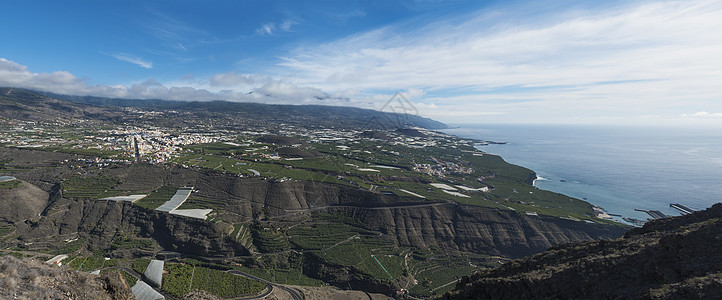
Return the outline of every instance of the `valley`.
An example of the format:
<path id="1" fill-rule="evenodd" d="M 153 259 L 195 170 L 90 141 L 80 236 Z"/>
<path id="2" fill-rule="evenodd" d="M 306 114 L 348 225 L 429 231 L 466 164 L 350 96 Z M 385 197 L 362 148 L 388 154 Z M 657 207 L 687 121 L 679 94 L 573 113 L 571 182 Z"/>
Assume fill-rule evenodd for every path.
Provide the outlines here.
<path id="1" fill-rule="evenodd" d="M 481 141 L 458 138 L 423 127 L 436 123 L 418 118 L 370 111 L 333 112 L 347 119 L 335 119 L 294 108 L 294 118 L 275 119 L 272 114 L 241 112 L 232 104 L 215 103 L 211 105 L 168 103 L 150 107 L 129 107 L 96 103 L 84 97 L 82 103 L 55 99 L 28 91 L 3 89 L 1 103 L 22 112 L 27 103 L 59 103 L 26 115 L 4 113 L 1 124 L 0 175 L 15 176 L 15 183 L 0 186 L 0 224 L 0 244 L 4 255 L 46 258 L 61 254 L 68 255 L 63 267 L 83 271 L 121 270 L 129 281 L 143 280 L 143 266 L 151 259 L 164 260 L 166 273 L 159 291 L 169 298 L 181 297 L 194 290 L 202 290 L 221 298 L 264 293 L 271 285 L 320 287 L 329 286 L 392 296 L 403 292 L 419 298 L 440 295 L 452 289 L 459 278 L 560 244 L 622 236 L 629 227 L 597 218 L 590 203 L 532 187 L 533 171 L 507 163 L 500 157 L 479 151 L 472 146 Z M 159 209 L 182 188 L 191 189 L 184 202 L 173 210 L 204 210 L 207 214 L 191 217 Z M 223 281 L 247 281 L 246 289 L 230 289 Z M 145 195 L 134 201 L 111 200 L 133 195 Z M 269 111 L 285 110 L 268 105 Z"/>

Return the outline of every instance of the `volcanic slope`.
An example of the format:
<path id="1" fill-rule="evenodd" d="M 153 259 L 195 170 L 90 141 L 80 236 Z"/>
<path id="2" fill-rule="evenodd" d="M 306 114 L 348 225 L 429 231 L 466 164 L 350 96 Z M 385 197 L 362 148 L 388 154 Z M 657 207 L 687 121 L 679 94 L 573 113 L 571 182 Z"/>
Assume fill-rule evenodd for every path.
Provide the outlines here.
<path id="1" fill-rule="evenodd" d="M 722 293 L 722 233 L 722 204 L 718 203 L 706 210 L 683 216 L 653 221 L 630 231 L 622 239 L 574 243 L 554 247 L 540 254 L 509 262 L 496 269 L 485 271 L 463 278 L 454 291 L 445 295 L 443 299 L 717 299 Z"/>

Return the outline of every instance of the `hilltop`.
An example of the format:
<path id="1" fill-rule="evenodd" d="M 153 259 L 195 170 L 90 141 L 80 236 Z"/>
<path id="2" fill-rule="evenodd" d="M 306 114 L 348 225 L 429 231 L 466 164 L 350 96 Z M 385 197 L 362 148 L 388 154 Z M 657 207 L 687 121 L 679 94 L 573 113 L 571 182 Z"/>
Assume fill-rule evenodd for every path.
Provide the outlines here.
<path id="1" fill-rule="evenodd" d="M 498 268 L 479 272 L 460 281 L 455 290 L 445 295 L 443 299 L 715 299 L 722 293 L 722 245 L 722 204 L 717 204 L 706 210 L 672 218 L 655 220 L 630 231 L 622 239 L 575 243 L 556 246 L 542 253 L 509 262 Z"/>

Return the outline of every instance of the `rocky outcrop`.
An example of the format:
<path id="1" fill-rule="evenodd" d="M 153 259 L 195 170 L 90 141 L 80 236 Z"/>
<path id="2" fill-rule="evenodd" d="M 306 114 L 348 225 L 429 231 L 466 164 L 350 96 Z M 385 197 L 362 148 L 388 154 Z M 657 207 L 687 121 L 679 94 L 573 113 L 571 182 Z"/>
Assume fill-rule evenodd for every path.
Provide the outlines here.
<path id="1" fill-rule="evenodd" d="M 683 299 L 715 299 L 722 293 L 722 242 L 722 204 L 717 204 L 707 210 L 689 215 L 650 222 L 640 229 L 630 230 L 623 239 L 569 244 L 555 247 L 543 253 L 508 263 L 496 269 L 465 277 L 457 286 L 457 290 L 445 295 L 446 299 Z"/>
<path id="2" fill-rule="evenodd" d="M 21 260 L 11 256 L 1 256 L 0 262 L 0 298 L 5 299 L 109 299 L 124 300 L 135 299 L 130 288 L 120 274 L 116 272 L 109 272 L 100 276 L 93 275 L 83 272 L 79 272 L 47 265 L 35 260 Z"/>
<path id="3" fill-rule="evenodd" d="M 35 221 L 22 223 L 14 225 L 22 240 L 42 240 L 48 237 L 60 237 L 77 235 L 87 240 L 92 249 L 108 249 L 115 238 L 129 234 L 133 234 L 141 238 L 150 238 L 156 241 L 163 249 L 168 250 L 203 256 L 231 256 L 248 254 L 247 249 L 229 238 L 225 229 L 202 220 L 172 215 L 157 211 L 144 209 L 127 203 L 101 200 L 74 200 L 62 199 L 60 203 L 56 204 L 48 215 Z"/>

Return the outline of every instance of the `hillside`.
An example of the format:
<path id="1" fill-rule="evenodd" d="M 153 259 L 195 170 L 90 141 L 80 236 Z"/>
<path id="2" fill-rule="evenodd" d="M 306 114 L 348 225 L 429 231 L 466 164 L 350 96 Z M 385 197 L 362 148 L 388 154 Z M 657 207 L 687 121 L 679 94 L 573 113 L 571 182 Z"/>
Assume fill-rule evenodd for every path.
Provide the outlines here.
<path id="1" fill-rule="evenodd" d="M 78 272 L 45 264 L 32 258 L 23 260 L 9 255 L 1 255 L 0 260 L 0 298 L 5 299 L 103 299 L 126 300 L 135 299 L 127 283 L 118 272 L 110 272 L 97 276 L 82 272 Z"/>
<path id="2" fill-rule="evenodd" d="M 644 227 L 631 230 L 622 239 L 567 244 L 554 247 L 540 254 L 509 262 L 498 268 L 480 272 L 464 279 L 458 284 L 456 290 L 445 295 L 443 299 L 717 299 L 722 293 L 722 250 L 722 204 L 717 204 L 707 210 L 684 216 L 657 220 L 647 223 Z"/>
<path id="3" fill-rule="evenodd" d="M 0 88 L 0 117 L 11 119 L 27 121 L 55 121 L 71 122 L 90 119 L 96 120 L 109 121 L 122 115 L 117 110 L 74 103 L 62 100 L 21 89 L 9 88 Z"/>
<path id="4" fill-rule="evenodd" d="M 416 126 L 431 129 L 444 129 L 449 127 L 445 124 L 431 119 L 409 114 L 402 114 L 351 107 L 316 105 L 276 105 L 257 103 L 243 103 L 223 101 L 210 101 L 206 102 L 192 101 L 175 101 L 152 99 L 126 99 L 65 95 L 42 92 L 35 92 L 49 97 L 87 105 L 102 107 L 125 107 L 155 109 L 161 109 L 230 114 L 263 121 L 272 121 L 286 123 L 310 123 L 339 126 L 349 126 L 375 128 L 392 128 L 408 126 Z"/>

